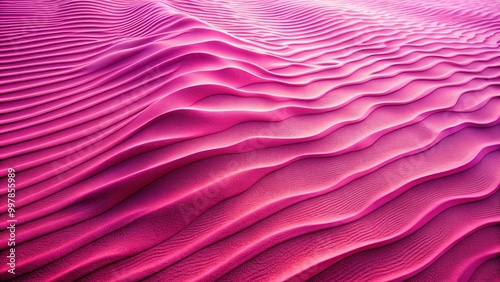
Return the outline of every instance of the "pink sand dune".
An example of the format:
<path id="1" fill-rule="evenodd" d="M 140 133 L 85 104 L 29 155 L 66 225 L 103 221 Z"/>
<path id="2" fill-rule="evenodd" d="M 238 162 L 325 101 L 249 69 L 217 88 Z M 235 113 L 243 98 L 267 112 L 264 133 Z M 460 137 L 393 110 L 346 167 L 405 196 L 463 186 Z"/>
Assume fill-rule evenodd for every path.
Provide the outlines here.
<path id="1" fill-rule="evenodd" d="M 0 211 L 4 225 L 0 232 L 0 280 L 25 281 L 475 281 L 499 281 L 500 267 L 500 4 L 497 0 L 476 1 L 312 0 L 155 0 L 63 0 L 15 1 L 0 1 L 0 169 L 2 173 Z M 16 169 L 16 274 L 8 273 L 8 218 L 7 168 Z"/>

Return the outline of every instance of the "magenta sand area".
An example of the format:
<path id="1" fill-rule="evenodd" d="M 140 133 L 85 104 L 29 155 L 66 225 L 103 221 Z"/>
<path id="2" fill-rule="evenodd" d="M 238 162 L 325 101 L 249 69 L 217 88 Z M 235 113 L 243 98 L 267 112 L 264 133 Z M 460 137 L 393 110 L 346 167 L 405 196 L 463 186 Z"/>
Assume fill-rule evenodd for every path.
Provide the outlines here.
<path id="1" fill-rule="evenodd" d="M 0 280 L 31 281 L 374 281 L 499 281 L 500 271 L 500 9 L 499 1 L 293 0 L 84 0 L 0 0 L 0 175 Z"/>

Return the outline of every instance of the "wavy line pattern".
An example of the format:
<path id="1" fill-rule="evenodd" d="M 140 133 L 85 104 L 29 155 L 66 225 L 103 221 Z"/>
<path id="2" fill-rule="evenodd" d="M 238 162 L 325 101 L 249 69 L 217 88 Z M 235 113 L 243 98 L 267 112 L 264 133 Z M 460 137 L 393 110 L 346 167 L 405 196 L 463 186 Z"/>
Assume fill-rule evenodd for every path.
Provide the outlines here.
<path id="1" fill-rule="evenodd" d="M 448 1 L 340 0 L 255 0 L 241 1 L 219 0 L 38 0 L 0 1 L 0 168 L 3 177 L 10 166 L 16 169 L 16 275 L 8 274 L 9 264 L 0 263 L 0 280 L 23 281 L 419 281 L 497 281 L 500 276 L 500 66 L 500 6 L 497 0 Z M 7 191 L 2 188 L 0 203 L 2 218 L 7 218 Z M 0 230 L 0 238 L 9 238 L 9 229 Z M 0 250 L 8 254 L 8 245 L 1 243 Z M 2 178 L 1 187 L 7 187 L 7 178 Z"/>

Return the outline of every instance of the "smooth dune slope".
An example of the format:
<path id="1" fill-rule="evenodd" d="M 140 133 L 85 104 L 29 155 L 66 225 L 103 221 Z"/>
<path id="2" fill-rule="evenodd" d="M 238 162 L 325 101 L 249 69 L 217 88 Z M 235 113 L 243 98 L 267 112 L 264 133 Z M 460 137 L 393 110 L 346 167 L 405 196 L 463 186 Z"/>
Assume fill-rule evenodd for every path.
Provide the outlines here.
<path id="1" fill-rule="evenodd" d="M 9 274 L 7 262 L 9 229 L 0 230 L 0 280 L 26 281 L 496 281 L 500 275 L 500 4 L 497 0 L 473 1 L 319 0 L 80 0 L 0 0 L 0 123 L 1 219 L 7 223 L 7 169 L 16 169 L 16 275 Z"/>

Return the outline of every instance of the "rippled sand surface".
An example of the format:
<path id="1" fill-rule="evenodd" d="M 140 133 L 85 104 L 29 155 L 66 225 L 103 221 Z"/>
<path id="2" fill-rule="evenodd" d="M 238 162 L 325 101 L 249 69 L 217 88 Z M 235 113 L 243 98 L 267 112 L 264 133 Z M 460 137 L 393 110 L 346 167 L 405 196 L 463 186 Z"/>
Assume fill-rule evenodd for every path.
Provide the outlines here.
<path id="1" fill-rule="evenodd" d="M 0 1 L 0 169 L 3 178 L 10 166 L 16 169 L 16 275 L 7 274 L 7 243 L 1 243 L 0 280 L 28 281 L 306 281 L 500 281 L 500 260 L 500 2 L 496 0 L 425 1 L 421 0 L 254 0 L 238 1 L 216 0 L 38 0 Z M 1 178 L 1 221 L 7 218 L 7 179 Z M 8 238 L 10 231 L 1 227 L 0 238 Z"/>

